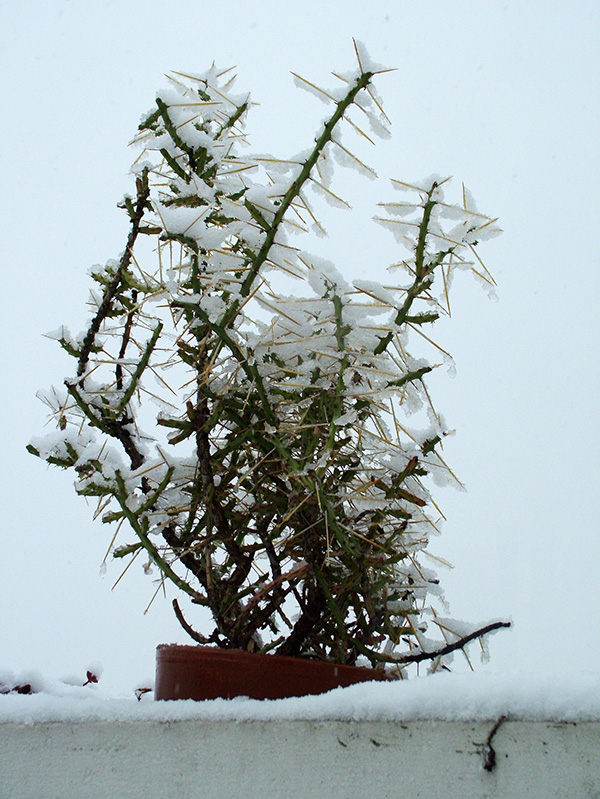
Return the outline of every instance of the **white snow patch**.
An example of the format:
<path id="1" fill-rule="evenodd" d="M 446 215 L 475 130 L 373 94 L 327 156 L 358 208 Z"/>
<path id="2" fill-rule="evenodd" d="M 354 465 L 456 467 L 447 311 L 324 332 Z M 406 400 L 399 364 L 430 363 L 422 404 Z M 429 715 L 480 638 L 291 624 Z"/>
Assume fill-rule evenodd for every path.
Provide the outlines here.
<path id="1" fill-rule="evenodd" d="M 0 694 L 0 724 L 9 722 L 27 724 L 58 721 L 141 721 L 146 720 L 171 721 L 194 719 L 210 721 L 295 720 L 409 721 L 418 720 L 474 721 L 495 719 L 502 715 L 515 719 L 535 721 L 564 721 L 575 722 L 600 720 L 600 673 L 583 672 L 566 675 L 557 673 L 485 672 L 465 674 L 443 673 L 391 683 L 364 683 L 334 690 L 324 695 L 263 701 L 241 697 L 231 700 L 153 702 L 151 692 L 141 699 L 110 697 L 102 694 L 101 685 L 84 687 L 45 684 L 44 692 L 28 695 Z"/>

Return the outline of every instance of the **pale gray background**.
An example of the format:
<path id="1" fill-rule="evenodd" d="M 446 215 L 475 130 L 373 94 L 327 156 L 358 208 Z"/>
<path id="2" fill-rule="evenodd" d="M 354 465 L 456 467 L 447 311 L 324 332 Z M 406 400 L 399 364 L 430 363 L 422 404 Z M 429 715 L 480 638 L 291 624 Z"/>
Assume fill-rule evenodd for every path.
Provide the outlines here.
<path id="1" fill-rule="evenodd" d="M 112 563 L 103 579 L 98 573 L 111 535 L 72 490 L 72 477 L 31 458 L 23 448 L 45 425 L 45 407 L 34 397 L 37 389 L 61 382 L 73 366 L 58 346 L 40 335 L 65 323 L 76 333 L 85 326 L 89 266 L 119 255 L 127 233 L 126 218 L 115 204 L 133 187 L 127 172 L 134 155 L 126 146 L 169 70 L 202 71 L 214 60 L 221 66 L 237 65 L 239 91 L 250 90 L 259 104 L 248 120 L 252 149 L 285 157 L 307 147 L 327 108 L 292 86 L 291 69 L 324 86 L 335 84 L 328 71 L 354 68 L 353 36 L 364 41 L 375 60 L 398 69 L 376 81 L 393 125 L 393 138 L 365 156 L 384 178 L 419 179 L 433 172 L 455 175 L 455 198 L 464 180 L 485 212 L 499 217 L 505 234 L 480 249 L 498 282 L 499 303 L 494 303 L 465 275 L 456 281 L 452 321 L 439 327 L 438 339 L 456 357 L 457 377 L 452 381 L 442 369 L 431 386 L 437 406 L 458 434 L 446 443 L 445 456 L 467 486 L 469 493 L 435 492 L 449 520 L 430 550 L 456 564 L 452 572 L 439 572 L 454 616 L 474 621 L 510 614 L 516 628 L 493 639 L 491 670 L 597 669 L 600 538 L 597 517 L 598 450 L 599 120 L 598 103 L 600 7 L 595 0 L 404 0 L 275 2 L 123 0 L 37 0 L 23 4 L 4 2 L 0 11 L 2 82 L 1 88 L 2 360 L 2 428 L 0 612 L 0 668 L 35 668 L 49 676 L 84 672 L 89 662 L 102 662 L 105 683 L 124 691 L 152 677 L 154 645 L 184 638 L 167 602 L 160 598 L 142 615 L 155 586 L 136 565 L 111 593 L 119 569 Z M 391 198 L 387 183 L 360 183 L 354 173 L 340 173 L 338 187 L 355 205 L 357 219 L 327 211 L 330 239 L 302 245 L 331 257 L 347 275 L 385 279 L 384 267 L 398 255 L 390 235 L 368 222 L 377 201 Z"/>

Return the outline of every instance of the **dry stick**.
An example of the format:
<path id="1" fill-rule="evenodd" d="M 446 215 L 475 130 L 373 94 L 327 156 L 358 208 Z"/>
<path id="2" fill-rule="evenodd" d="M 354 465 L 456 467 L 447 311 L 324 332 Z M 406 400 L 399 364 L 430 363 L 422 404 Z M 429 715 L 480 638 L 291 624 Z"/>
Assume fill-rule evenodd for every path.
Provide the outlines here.
<path id="1" fill-rule="evenodd" d="M 448 644 L 433 652 L 423 652 L 405 655 L 398 658 L 390 658 L 389 662 L 393 662 L 399 664 L 418 662 L 425 660 L 432 660 L 457 650 L 462 649 L 470 642 L 476 639 L 480 638 L 488 633 L 500 628 L 508 628 L 512 626 L 511 622 L 503 622 L 499 621 L 490 624 L 463 637 L 452 643 Z"/>
<path id="2" fill-rule="evenodd" d="M 176 598 L 172 599 L 172 605 L 176 616 L 180 624 L 192 639 L 201 644 L 206 644 L 210 643 L 210 639 L 195 631 L 185 619 Z"/>

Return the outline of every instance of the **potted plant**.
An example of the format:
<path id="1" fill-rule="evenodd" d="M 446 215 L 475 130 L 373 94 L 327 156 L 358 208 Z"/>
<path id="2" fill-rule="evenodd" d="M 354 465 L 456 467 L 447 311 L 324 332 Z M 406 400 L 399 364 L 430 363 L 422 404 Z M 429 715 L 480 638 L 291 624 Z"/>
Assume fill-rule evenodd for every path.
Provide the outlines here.
<path id="1" fill-rule="evenodd" d="M 158 696 L 273 695 L 319 691 L 356 679 L 406 676 L 409 665 L 427 660 L 435 671 L 457 649 L 508 623 L 499 621 L 481 628 L 455 626 L 434 608 L 442 593 L 435 573 L 423 564 L 422 554 L 440 516 L 423 480 L 456 481 L 439 453 L 447 430 L 432 404 L 424 380 L 436 365 L 410 355 L 410 339 L 449 312 L 448 293 L 454 271 L 467 269 L 487 285 L 494 283 L 474 250 L 497 231 L 494 220 L 478 212 L 466 190 L 458 206 L 444 199 L 447 180 L 435 177 L 419 182 L 391 181 L 400 199 L 384 203 L 378 222 L 392 231 L 404 249 L 385 287 L 369 279 L 350 282 L 331 264 L 298 247 L 300 236 L 321 231 L 310 193 L 342 205 L 330 181 L 334 161 L 374 178 L 374 172 L 350 150 L 345 136 L 388 136 L 387 121 L 372 82 L 381 71 L 357 44 L 358 70 L 338 78 L 338 88 L 328 92 L 298 77 L 298 82 L 333 105 L 310 150 L 289 160 L 246 153 L 244 125 L 251 104 L 248 95 L 233 95 L 231 73 L 213 68 L 198 76 L 175 73 L 139 126 L 136 141 L 143 149 L 133 168 L 137 191 L 121 203 L 131 226 L 122 256 L 93 269 L 92 316 L 85 332 L 75 338 L 64 325 L 52 335 L 75 361 L 74 377 L 45 395 L 57 424 L 57 432 L 29 443 L 29 451 L 50 463 L 76 471 L 76 493 L 97 498 L 102 522 L 116 526 L 112 548 L 114 558 L 146 558 L 189 604 L 185 611 L 175 597 L 172 605 L 183 628 L 200 647 L 158 648 Z M 255 687 L 251 673 L 264 676 L 273 664 L 281 666 L 293 685 Z M 199 633 L 190 620 L 195 605 L 211 609 L 213 632 Z M 217 664 L 182 666 L 187 676 L 164 676 L 176 660 L 188 654 Z M 316 689 L 302 685 L 296 669 L 319 670 L 318 660 L 327 675 Z M 216 686 L 229 658 L 247 684 Z M 187 685 L 190 669 L 212 674 L 210 685 L 195 692 Z M 407 412 L 428 417 L 419 432 L 406 425 Z M 429 640 L 432 627 L 442 640 Z M 174 695 L 163 687 L 172 679 Z"/>

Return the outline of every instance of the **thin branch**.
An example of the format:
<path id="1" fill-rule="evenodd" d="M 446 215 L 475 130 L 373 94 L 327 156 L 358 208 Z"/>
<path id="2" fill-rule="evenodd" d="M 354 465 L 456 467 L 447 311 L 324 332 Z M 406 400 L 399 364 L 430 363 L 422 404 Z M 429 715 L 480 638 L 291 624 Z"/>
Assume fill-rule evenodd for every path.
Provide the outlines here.
<path id="1" fill-rule="evenodd" d="M 199 644 L 205 645 L 211 642 L 210 638 L 206 637 L 194 630 L 191 626 L 185 619 L 176 598 L 172 599 L 172 605 L 176 616 L 179 622 L 188 635 Z"/>
<path id="2" fill-rule="evenodd" d="M 334 131 L 339 123 L 344 117 L 348 109 L 354 102 L 357 96 L 370 82 L 373 76 L 372 72 L 367 72 L 360 75 L 355 84 L 343 99 L 337 105 L 335 112 L 326 124 L 314 147 L 313 151 L 305 162 L 302 169 L 285 194 L 269 228 L 266 234 L 265 239 L 256 257 L 252 260 L 251 267 L 241 287 L 240 294 L 242 298 L 248 296 L 252 286 L 273 245 L 276 234 L 288 210 L 299 195 L 305 183 L 308 179 L 322 152 L 332 139 Z M 223 327 L 231 326 L 239 311 L 240 303 L 237 299 L 230 306 L 224 315 L 221 323 Z"/>
<path id="3" fill-rule="evenodd" d="M 511 622 L 503 622 L 499 621 L 490 624 L 440 648 L 432 652 L 427 652 L 411 653 L 395 658 L 390 658 L 390 662 L 401 664 L 421 662 L 425 660 L 432 660 L 450 653 L 459 649 L 463 649 L 467 644 L 497 629 L 504 628 L 509 628 L 512 626 Z"/>
<path id="4" fill-rule="evenodd" d="M 135 305 L 137 301 L 137 292 L 134 288 L 132 291 L 132 302 L 134 306 L 127 316 L 118 357 L 115 373 L 116 377 L 116 387 L 118 391 L 122 390 L 123 384 L 123 370 L 121 361 L 125 358 L 127 349 L 131 336 L 131 332 L 134 322 L 136 311 Z"/>
<path id="5" fill-rule="evenodd" d="M 150 188 L 148 180 L 148 170 L 144 169 L 143 173 L 137 180 L 137 199 L 131 217 L 131 228 L 125 249 L 114 277 L 106 287 L 102 301 L 90 326 L 83 341 L 77 369 L 77 378 L 82 378 L 86 370 L 90 355 L 97 335 L 103 322 L 109 313 L 113 301 L 121 285 L 124 272 L 128 269 L 132 259 L 132 251 L 139 232 L 142 220 L 145 212 L 149 206 Z"/>

